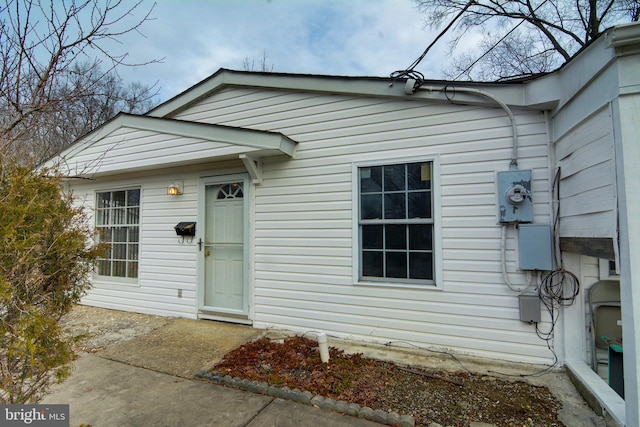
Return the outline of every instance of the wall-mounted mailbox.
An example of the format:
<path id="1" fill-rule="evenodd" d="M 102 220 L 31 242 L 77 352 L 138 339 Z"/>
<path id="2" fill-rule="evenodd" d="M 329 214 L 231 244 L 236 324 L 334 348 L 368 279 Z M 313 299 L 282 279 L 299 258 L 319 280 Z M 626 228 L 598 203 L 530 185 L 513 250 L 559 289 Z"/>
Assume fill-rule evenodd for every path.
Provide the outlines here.
<path id="1" fill-rule="evenodd" d="M 178 236 L 191 236 L 191 237 L 195 236 L 196 228 L 196 222 L 181 222 L 174 226 L 175 231 Z"/>

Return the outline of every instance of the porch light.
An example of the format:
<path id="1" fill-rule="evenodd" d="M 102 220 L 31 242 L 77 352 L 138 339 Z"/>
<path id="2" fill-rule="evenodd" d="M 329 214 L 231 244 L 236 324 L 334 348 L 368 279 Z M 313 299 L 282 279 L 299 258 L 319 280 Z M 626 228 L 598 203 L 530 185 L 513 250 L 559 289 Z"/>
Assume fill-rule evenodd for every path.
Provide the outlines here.
<path id="1" fill-rule="evenodd" d="M 172 196 L 174 196 L 183 194 L 183 189 L 184 185 L 182 180 L 174 180 L 167 188 L 167 195 Z"/>

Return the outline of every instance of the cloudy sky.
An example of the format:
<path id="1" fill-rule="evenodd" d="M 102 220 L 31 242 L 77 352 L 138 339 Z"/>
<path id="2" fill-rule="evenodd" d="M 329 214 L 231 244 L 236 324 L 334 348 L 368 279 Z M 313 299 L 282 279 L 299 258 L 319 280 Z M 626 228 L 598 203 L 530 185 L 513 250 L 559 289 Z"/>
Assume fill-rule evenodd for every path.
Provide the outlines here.
<path id="1" fill-rule="evenodd" d="M 157 81 L 160 90 L 160 102 L 170 98 L 210 75 L 220 68 L 243 70 L 245 62 L 254 63 L 256 70 L 260 70 L 263 59 L 266 55 L 266 65 L 275 72 L 281 72 L 362 76 L 388 76 L 392 71 L 407 68 L 434 38 L 438 31 L 424 26 L 424 17 L 416 9 L 413 0 L 157 0 L 149 21 L 143 24 L 138 33 L 131 33 L 120 39 L 122 44 L 114 46 L 113 50 L 128 53 L 129 62 L 141 63 L 155 59 L 163 59 L 160 63 L 120 70 L 125 81 L 138 81 L 149 86 Z M 441 40 L 417 68 L 429 78 L 442 78 L 441 69 L 448 56 L 446 40 Z M 139 17 L 143 12 L 141 8 L 133 18 Z M 142 4 L 148 9 L 153 3 Z"/>

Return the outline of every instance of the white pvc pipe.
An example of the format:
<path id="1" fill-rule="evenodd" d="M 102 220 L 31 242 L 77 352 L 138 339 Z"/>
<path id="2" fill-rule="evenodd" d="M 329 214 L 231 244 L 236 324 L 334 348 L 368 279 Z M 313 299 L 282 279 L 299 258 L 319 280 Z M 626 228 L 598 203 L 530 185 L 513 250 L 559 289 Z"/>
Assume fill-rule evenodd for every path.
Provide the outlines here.
<path id="1" fill-rule="evenodd" d="M 321 332 L 317 334 L 317 341 L 319 346 L 321 362 L 326 363 L 329 361 L 329 353 L 328 348 L 327 337 L 325 333 Z"/>

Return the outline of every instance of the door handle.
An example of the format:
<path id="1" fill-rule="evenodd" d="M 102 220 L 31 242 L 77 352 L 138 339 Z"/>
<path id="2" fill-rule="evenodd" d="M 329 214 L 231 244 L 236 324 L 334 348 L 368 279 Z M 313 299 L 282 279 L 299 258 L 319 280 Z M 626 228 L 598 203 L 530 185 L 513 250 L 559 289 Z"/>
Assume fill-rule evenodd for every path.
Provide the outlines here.
<path id="1" fill-rule="evenodd" d="M 204 254 L 205 256 L 209 256 L 211 255 L 211 251 L 207 250 L 207 252 L 206 250 Z"/>
<path id="2" fill-rule="evenodd" d="M 202 238 L 199 238 L 198 245 L 199 251 L 203 250 L 202 249 L 202 245 L 203 243 Z"/>

